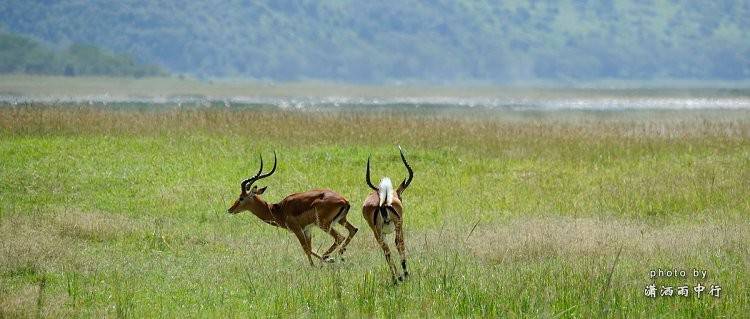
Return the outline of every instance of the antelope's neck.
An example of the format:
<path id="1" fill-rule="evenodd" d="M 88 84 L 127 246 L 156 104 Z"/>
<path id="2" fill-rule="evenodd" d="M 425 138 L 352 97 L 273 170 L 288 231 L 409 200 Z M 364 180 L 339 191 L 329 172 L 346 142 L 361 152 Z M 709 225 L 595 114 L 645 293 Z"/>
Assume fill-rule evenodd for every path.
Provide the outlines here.
<path id="1" fill-rule="evenodd" d="M 286 226 L 284 222 L 274 214 L 273 209 L 275 205 L 270 205 L 264 201 L 260 200 L 255 204 L 250 207 L 251 212 L 259 218 L 264 222 L 277 227 L 286 228 Z"/>

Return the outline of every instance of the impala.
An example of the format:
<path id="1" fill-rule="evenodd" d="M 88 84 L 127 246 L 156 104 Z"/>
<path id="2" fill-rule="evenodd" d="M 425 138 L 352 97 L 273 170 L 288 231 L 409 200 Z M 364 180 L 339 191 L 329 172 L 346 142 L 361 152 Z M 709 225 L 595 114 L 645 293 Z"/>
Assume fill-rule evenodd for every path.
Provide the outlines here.
<path id="1" fill-rule="evenodd" d="M 385 235 L 395 232 L 395 243 L 401 259 L 401 266 L 403 270 L 403 278 L 400 274 L 397 279 L 402 282 L 408 275 L 405 252 L 405 248 L 403 232 L 403 217 L 402 192 L 408 187 L 412 180 L 413 176 L 413 171 L 406 160 L 403 151 L 399 145 L 399 150 L 402 161 L 408 172 L 408 177 L 402 181 L 398 188 L 394 191 L 391 181 L 388 177 L 384 177 L 380 182 L 378 187 L 374 186 L 370 178 L 370 158 L 368 157 L 366 169 L 366 183 L 373 190 L 364 201 L 362 213 L 373 232 L 376 240 L 383 250 L 387 262 L 391 273 L 393 282 L 396 283 L 396 278 L 398 272 L 391 258 L 390 249 L 384 239 Z"/>
<path id="2" fill-rule="evenodd" d="M 346 220 L 347 214 L 350 206 L 346 198 L 336 192 L 325 189 L 315 189 L 300 193 L 291 194 L 276 204 L 270 204 L 259 196 L 265 192 L 267 187 L 258 188 L 252 184 L 275 173 L 277 163 L 275 151 L 273 169 L 268 173 L 262 175 L 263 167 L 262 154 L 260 158 L 260 168 L 255 175 L 241 182 L 241 192 L 239 197 L 227 211 L 231 214 L 236 214 L 247 210 L 251 212 L 264 222 L 293 232 L 299 241 L 311 265 L 315 265 L 311 256 L 327 262 L 334 261 L 330 256 L 340 245 L 339 255 L 343 254 L 346 247 L 356 233 L 358 229 Z M 334 238 L 334 242 L 328 250 L 321 256 L 312 251 L 311 236 L 310 232 L 313 226 L 317 226 Z M 345 227 L 348 231 L 348 235 L 345 239 L 333 226 L 337 223 Z"/>

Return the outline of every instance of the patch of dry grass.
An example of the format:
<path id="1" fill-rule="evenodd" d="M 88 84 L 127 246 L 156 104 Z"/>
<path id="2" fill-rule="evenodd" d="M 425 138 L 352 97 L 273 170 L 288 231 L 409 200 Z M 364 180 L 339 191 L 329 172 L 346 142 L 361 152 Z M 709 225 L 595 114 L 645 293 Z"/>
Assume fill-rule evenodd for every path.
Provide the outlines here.
<path id="1" fill-rule="evenodd" d="M 99 212 L 78 212 L 65 211 L 53 214 L 54 218 L 55 228 L 59 230 L 60 235 L 87 240 L 100 242 L 113 240 L 126 235 L 135 229 L 136 223 L 129 218 L 124 216 Z"/>
<path id="2" fill-rule="evenodd" d="M 69 259 L 73 242 L 62 237 L 52 223 L 37 219 L 31 216 L 19 216 L 15 217 L 5 216 L 0 221 L 0 263 L 5 272 L 14 272 L 17 268 L 23 272 L 27 270 L 34 273 L 51 270 L 45 267 L 62 264 L 61 260 Z"/>
<path id="3" fill-rule="evenodd" d="M 425 146 L 449 145 L 474 147 L 486 145 L 483 149 L 495 149 L 514 140 L 535 141 L 544 144 L 564 142 L 609 142 L 630 143 L 640 140 L 669 140 L 678 142 L 703 140 L 716 138 L 740 140 L 750 138 L 750 111 L 741 110 L 716 112 L 696 111 L 588 112 L 584 111 L 538 112 L 504 112 L 464 109 L 459 110 L 409 111 L 394 109 L 382 109 L 378 112 L 352 111 L 309 111 L 256 108 L 247 109 L 166 107 L 149 110 L 118 109 L 70 105 L 66 106 L 46 106 L 42 105 L 0 108 L 0 127 L 3 133 L 12 135 L 43 134 L 65 135 L 92 134 L 131 134 L 146 135 L 161 134 L 176 135 L 190 133 L 224 134 L 274 140 L 300 145 L 311 143 L 373 143 L 373 139 L 385 137 L 389 140 L 412 141 Z"/>
<path id="4" fill-rule="evenodd" d="M 696 223 L 679 223 L 666 226 L 635 220 L 612 218 L 582 218 L 539 217 L 515 219 L 505 224 L 480 225 L 468 239 L 466 245 L 473 254 L 489 262 L 499 263 L 560 257 L 565 258 L 578 258 L 586 256 L 614 256 L 622 246 L 624 256 L 636 259 L 657 256 L 678 264 L 681 259 L 710 252 L 727 252 L 739 255 L 750 256 L 750 224 L 745 222 L 727 221 Z"/>
<path id="5" fill-rule="evenodd" d="M 118 215 L 98 212 L 87 212 L 68 210 L 54 210 L 50 213 L 29 215 L 13 214 L 4 215 L 0 222 L 0 268 L 8 276 L 42 274 L 46 272 L 66 271 L 70 268 L 81 270 L 90 270 L 96 268 L 96 264 L 90 258 L 80 258 L 86 255 L 86 248 L 89 243 L 98 244 L 111 244 L 128 236 L 141 236 L 141 223 L 130 218 Z"/>

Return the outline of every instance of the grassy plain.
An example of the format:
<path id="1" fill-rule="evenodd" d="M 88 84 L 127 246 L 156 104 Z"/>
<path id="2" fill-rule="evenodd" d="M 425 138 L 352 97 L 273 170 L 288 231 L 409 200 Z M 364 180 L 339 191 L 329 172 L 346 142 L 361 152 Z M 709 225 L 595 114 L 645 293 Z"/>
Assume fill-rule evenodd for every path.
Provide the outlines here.
<path id="1" fill-rule="evenodd" d="M 598 111 L 500 112 L 476 110 L 402 110 L 315 112 L 266 108 L 181 108 L 170 106 L 153 109 L 35 105 L 19 107 L 0 106 L 0 317 L 297 317 L 397 317 L 724 317 L 737 318 L 750 313 L 750 111 Z M 225 212 L 239 193 L 239 181 L 256 169 L 258 152 L 269 158 L 272 150 L 279 152 L 279 171 L 266 181 L 266 200 L 277 201 L 290 193 L 317 187 L 333 188 L 351 200 L 350 221 L 361 229 L 348 249 L 346 261 L 310 269 L 294 236 L 261 223 L 249 213 L 231 217 Z M 404 284 L 391 286 L 383 257 L 358 209 L 368 190 L 363 181 L 365 158 L 372 153 L 374 174 L 399 180 L 406 174 L 398 159 L 397 144 L 403 145 L 416 173 L 412 186 L 405 193 L 406 242 L 413 276 Z M 644 297 L 644 287 L 648 285 L 721 284 L 721 297 Z M 649 279 L 650 269 L 688 269 L 689 277 Z M 321 249 L 330 245 L 330 237 L 317 231 L 312 242 Z M 708 270 L 708 279 L 692 279 L 692 268 Z"/>

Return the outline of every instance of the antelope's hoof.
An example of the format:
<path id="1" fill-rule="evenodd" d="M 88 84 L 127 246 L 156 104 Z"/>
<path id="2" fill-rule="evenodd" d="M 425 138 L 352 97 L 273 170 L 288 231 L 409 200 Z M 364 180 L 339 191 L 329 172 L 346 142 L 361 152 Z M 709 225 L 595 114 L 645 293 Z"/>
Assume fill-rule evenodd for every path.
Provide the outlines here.
<path id="1" fill-rule="evenodd" d="M 334 263 L 335 261 L 335 259 L 333 257 L 329 256 L 323 256 L 322 260 L 325 262 L 330 263 Z"/>

